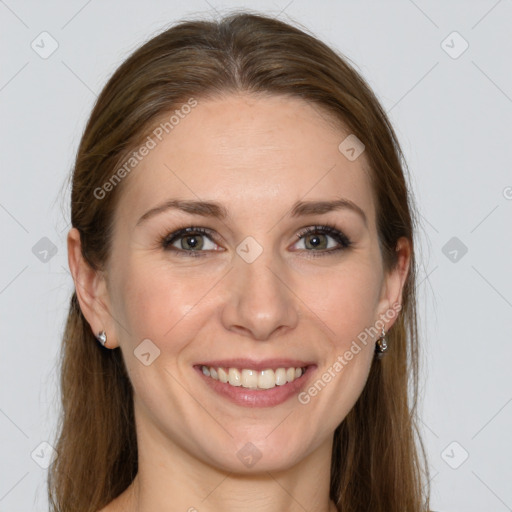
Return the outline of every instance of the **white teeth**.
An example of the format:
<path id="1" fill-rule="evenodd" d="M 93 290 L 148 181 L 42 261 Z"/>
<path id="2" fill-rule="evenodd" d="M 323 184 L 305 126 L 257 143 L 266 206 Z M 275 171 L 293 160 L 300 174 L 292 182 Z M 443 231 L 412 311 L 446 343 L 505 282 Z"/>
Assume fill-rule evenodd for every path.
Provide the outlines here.
<path id="1" fill-rule="evenodd" d="M 272 369 L 268 369 L 260 371 L 249 369 L 242 369 L 241 371 L 236 368 L 218 368 L 202 366 L 202 370 L 203 374 L 223 383 L 227 383 L 233 386 L 251 389 L 270 389 L 276 386 L 281 386 L 293 381 L 302 376 L 306 369 L 298 367 Z"/>
<path id="2" fill-rule="evenodd" d="M 226 371 L 222 368 L 218 368 L 218 376 L 219 380 L 223 383 L 227 383 L 229 378 L 229 377 Z M 205 368 L 204 365 L 203 368 Z"/>
<path id="3" fill-rule="evenodd" d="M 258 388 L 263 389 L 269 389 L 275 387 L 275 374 L 273 369 L 267 369 L 269 370 L 264 370 L 259 373 L 258 380 Z"/>
<path id="4" fill-rule="evenodd" d="M 241 373 L 241 385 L 246 388 L 257 388 L 258 386 L 259 381 L 258 376 L 258 372 L 248 369 L 243 369 Z"/>
<path id="5" fill-rule="evenodd" d="M 283 368 L 278 368 L 275 372 L 275 381 L 276 385 L 283 385 L 287 383 L 286 372 L 287 371 Z"/>
<path id="6" fill-rule="evenodd" d="M 228 374 L 229 374 L 229 378 L 228 383 L 233 386 L 241 386 L 241 376 L 240 372 L 236 369 L 232 368 L 230 368 Z"/>

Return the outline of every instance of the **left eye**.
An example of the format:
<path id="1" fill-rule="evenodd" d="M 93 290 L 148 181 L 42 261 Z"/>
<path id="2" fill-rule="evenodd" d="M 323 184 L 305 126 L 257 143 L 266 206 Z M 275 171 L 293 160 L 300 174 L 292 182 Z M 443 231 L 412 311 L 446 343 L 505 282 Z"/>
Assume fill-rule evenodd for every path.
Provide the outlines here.
<path id="1" fill-rule="evenodd" d="M 313 257 L 333 254 L 344 250 L 350 247 L 352 243 L 350 239 L 343 233 L 332 226 L 326 225 L 308 227 L 297 234 L 299 241 L 303 240 L 305 253 Z M 334 244 L 329 242 L 329 239 L 334 240 Z"/>
<path id="2" fill-rule="evenodd" d="M 326 233 L 321 230 L 314 230 L 297 236 L 300 238 L 298 243 L 302 242 L 302 247 L 299 247 L 299 249 L 311 250 L 312 249 L 332 249 L 337 247 L 341 243 L 336 240 L 334 235 L 330 235 Z"/>

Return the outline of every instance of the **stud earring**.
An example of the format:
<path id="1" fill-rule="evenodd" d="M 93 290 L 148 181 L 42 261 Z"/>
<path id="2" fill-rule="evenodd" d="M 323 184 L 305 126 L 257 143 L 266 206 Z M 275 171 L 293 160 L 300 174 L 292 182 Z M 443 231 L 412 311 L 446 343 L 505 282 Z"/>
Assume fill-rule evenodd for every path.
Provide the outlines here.
<path id="1" fill-rule="evenodd" d="M 377 340 L 375 348 L 375 353 L 380 360 L 388 349 L 388 345 L 385 336 L 385 330 L 383 326 L 381 337 Z"/>
<path id="2" fill-rule="evenodd" d="M 105 347 L 107 340 L 107 336 L 105 331 L 104 330 L 100 332 L 99 332 L 97 336 L 97 340 Z"/>

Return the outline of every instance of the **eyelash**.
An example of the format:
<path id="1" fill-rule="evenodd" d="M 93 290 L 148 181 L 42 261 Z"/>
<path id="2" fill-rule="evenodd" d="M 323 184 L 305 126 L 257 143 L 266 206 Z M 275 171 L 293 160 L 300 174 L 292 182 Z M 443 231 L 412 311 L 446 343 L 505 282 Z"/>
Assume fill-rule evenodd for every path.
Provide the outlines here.
<path id="1" fill-rule="evenodd" d="M 298 240 L 309 234 L 316 234 L 318 233 L 328 235 L 341 245 L 332 249 L 318 251 L 312 250 L 300 250 L 308 253 L 308 256 L 317 257 L 328 255 L 342 251 L 348 248 L 352 245 L 352 241 L 347 236 L 332 225 L 327 224 L 312 226 L 305 228 L 295 235 Z M 190 251 L 173 247 L 172 243 L 186 236 L 201 235 L 207 236 L 213 243 L 213 232 L 209 229 L 198 227 L 191 226 L 179 229 L 170 234 L 161 237 L 160 244 L 164 250 L 172 251 L 179 256 L 204 257 L 206 253 L 213 251 Z"/>

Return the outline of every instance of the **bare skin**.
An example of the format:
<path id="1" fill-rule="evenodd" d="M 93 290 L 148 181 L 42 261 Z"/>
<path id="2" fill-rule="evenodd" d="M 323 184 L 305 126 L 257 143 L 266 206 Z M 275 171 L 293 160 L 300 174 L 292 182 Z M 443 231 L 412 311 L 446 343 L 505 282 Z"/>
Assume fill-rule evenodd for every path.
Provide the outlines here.
<path id="1" fill-rule="evenodd" d="M 126 177 L 115 218 L 112 252 L 104 273 L 92 271 L 81 258 L 79 233 L 73 228 L 68 235 L 69 263 L 82 309 L 94 333 L 107 331 L 107 349 L 120 347 L 135 391 L 134 402 L 139 454 L 139 472 L 131 486 L 100 512 L 218 511 L 223 510 L 279 512 L 288 511 L 331 512 L 337 509 L 329 498 L 330 461 L 334 431 L 354 405 L 366 382 L 378 334 L 372 337 L 329 383 L 305 404 L 295 396 L 273 407 L 238 406 L 212 390 L 194 367 L 199 361 L 243 357 L 258 360 L 281 357 L 315 362 L 310 384 L 321 378 L 364 329 L 376 325 L 400 300 L 410 261 L 410 245 L 406 239 L 399 240 L 397 268 L 385 271 L 377 239 L 375 206 L 363 155 L 351 162 L 337 148 L 347 134 L 327 121 L 326 115 L 301 99 L 243 94 L 201 101 Z M 223 220 L 169 209 L 138 222 L 146 212 L 171 199 L 214 201 L 225 207 L 229 215 Z M 353 202 L 365 215 L 349 207 L 292 218 L 290 213 L 295 201 L 329 201 L 342 198 Z M 135 348 L 147 338 L 159 348 L 161 354 L 147 367 L 134 354 Z M 175 250 L 163 247 L 160 239 L 186 226 L 206 227 L 210 234 L 185 235 L 171 243 Z M 345 248 L 333 235 L 320 232 L 297 237 L 303 228 L 331 224 L 352 242 Z M 235 249 L 250 235 L 263 250 L 250 264 Z M 262 455 L 253 467 L 244 467 L 236 453 L 250 441 Z M 397 317 L 387 317 L 384 329 L 389 330 Z"/>

